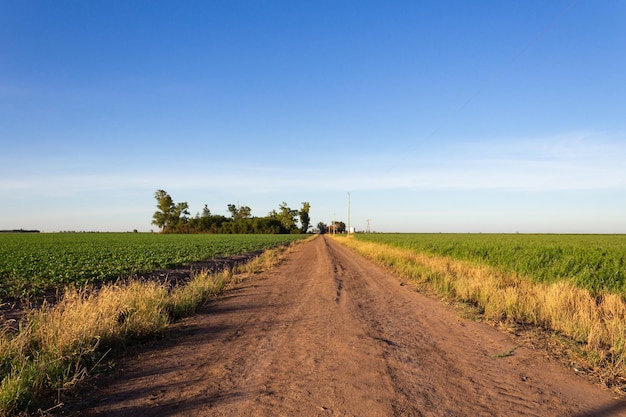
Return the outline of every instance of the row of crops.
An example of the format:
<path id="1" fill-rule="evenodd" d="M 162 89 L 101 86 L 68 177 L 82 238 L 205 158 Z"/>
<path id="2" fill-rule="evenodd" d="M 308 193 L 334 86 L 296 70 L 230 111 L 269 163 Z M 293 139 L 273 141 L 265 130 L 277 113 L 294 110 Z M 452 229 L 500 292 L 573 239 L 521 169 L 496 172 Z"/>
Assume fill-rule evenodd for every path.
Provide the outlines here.
<path id="1" fill-rule="evenodd" d="M 552 235 L 500 234 L 358 234 L 356 239 L 392 245 L 424 253 L 488 265 L 506 272 L 512 272 L 538 282 L 554 282 L 560 280 L 568 280 L 580 287 L 588 289 L 594 293 L 608 291 L 622 294 L 626 292 L 626 235 Z"/>
<path id="2" fill-rule="evenodd" d="M 32 234 L 2 233 L 0 237 L 0 297 L 19 297 L 37 294 L 45 290 L 63 287 L 71 284 L 80 285 L 95 281 L 113 280 L 117 278 L 209 259 L 253 252 L 270 248 L 305 237 L 304 235 L 186 235 L 123 233 L 78 233 Z"/>

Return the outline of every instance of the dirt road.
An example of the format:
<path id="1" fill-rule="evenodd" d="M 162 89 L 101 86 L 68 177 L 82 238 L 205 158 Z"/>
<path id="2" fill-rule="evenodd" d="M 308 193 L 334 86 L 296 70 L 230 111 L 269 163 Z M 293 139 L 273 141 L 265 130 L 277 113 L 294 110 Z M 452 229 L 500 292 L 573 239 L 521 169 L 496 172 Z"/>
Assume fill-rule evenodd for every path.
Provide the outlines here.
<path id="1" fill-rule="evenodd" d="M 541 352 L 518 347 L 511 337 L 487 325 L 463 319 L 439 301 L 412 291 L 387 272 L 332 240 L 321 237 L 304 244 L 279 267 L 249 280 L 203 309 L 200 314 L 175 325 L 170 336 L 121 361 L 114 373 L 101 377 L 88 397 L 65 408 L 62 415 L 153 416 L 547 416 L 626 416 L 626 404 L 612 399 L 610 392 L 588 383 L 560 365 L 549 361 Z M 512 356 L 502 355 L 513 350 Z"/>

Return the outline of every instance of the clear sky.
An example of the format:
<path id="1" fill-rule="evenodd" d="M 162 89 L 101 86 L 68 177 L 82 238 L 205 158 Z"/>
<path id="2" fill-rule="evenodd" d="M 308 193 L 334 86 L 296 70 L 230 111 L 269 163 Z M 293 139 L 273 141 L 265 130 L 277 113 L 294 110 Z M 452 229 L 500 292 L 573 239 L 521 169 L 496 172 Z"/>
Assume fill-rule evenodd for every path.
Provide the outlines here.
<path id="1" fill-rule="evenodd" d="M 347 219 L 348 191 L 351 197 L 351 225 L 363 231 L 369 218 L 371 230 L 391 232 L 479 232 L 626 233 L 626 2 L 621 0 L 261 1 L 34 1 L 0 0 L 0 229 L 150 231 L 156 189 L 165 189 L 176 202 L 187 201 L 193 215 L 207 204 L 213 213 L 226 215 L 228 203 L 251 206 L 253 215 L 263 216 L 284 201 L 294 209 L 309 200 L 313 223 Z"/>

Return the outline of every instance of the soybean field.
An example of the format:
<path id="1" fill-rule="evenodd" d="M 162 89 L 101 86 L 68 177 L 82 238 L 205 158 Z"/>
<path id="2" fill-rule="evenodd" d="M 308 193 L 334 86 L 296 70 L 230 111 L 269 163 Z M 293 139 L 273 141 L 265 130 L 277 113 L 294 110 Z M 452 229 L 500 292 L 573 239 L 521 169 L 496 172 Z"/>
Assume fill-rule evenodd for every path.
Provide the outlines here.
<path id="1" fill-rule="evenodd" d="M 45 233 L 37 234 L 1 233 L 0 238 L 0 297 L 23 297 L 40 294 L 44 291 L 72 285 L 81 286 L 89 283 L 114 280 L 120 277 L 188 264 L 193 262 L 263 250 L 306 237 L 306 235 L 212 235 L 202 234 L 186 235 L 139 233 Z"/>

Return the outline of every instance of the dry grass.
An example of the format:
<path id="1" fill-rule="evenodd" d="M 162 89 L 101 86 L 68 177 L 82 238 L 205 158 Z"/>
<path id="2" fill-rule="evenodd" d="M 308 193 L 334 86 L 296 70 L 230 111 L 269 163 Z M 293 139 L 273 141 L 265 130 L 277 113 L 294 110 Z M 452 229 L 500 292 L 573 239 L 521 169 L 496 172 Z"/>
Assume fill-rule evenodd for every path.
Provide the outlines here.
<path id="1" fill-rule="evenodd" d="M 589 291 L 564 281 L 551 284 L 532 283 L 530 279 L 500 272 L 495 269 L 437 256 L 430 256 L 399 248 L 351 239 L 337 239 L 342 243 L 402 276 L 427 286 L 446 297 L 476 305 L 487 319 L 491 320 L 538 326 L 566 336 L 578 345 L 589 367 L 608 385 L 624 385 L 626 374 L 626 304 L 621 295 L 608 293 L 592 296 Z"/>
<path id="2" fill-rule="evenodd" d="M 121 351 L 121 347 L 135 340 L 157 335 L 163 332 L 172 320 L 193 314 L 198 306 L 248 275 L 266 270 L 278 264 L 299 242 L 269 250 L 247 264 L 216 274 L 201 272 L 195 275 L 188 284 L 171 289 L 166 283 L 134 281 L 106 285 L 97 290 L 68 290 L 58 304 L 30 311 L 20 323 L 17 330 L 7 325 L 0 331 L 0 373 L 2 380 L 0 387 L 0 415 L 12 415 L 50 401 L 50 394 L 56 391 L 60 393 L 85 378 L 111 350 Z"/>

